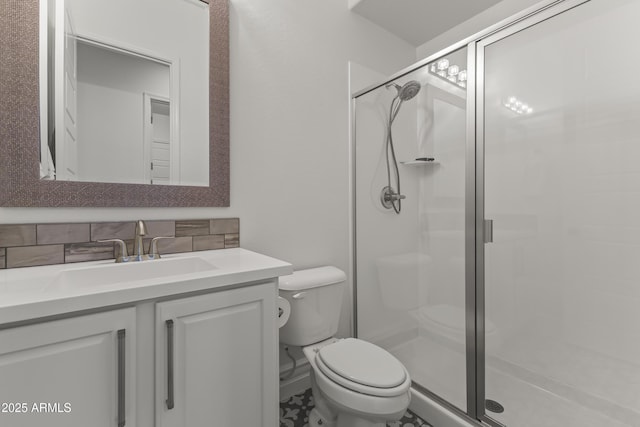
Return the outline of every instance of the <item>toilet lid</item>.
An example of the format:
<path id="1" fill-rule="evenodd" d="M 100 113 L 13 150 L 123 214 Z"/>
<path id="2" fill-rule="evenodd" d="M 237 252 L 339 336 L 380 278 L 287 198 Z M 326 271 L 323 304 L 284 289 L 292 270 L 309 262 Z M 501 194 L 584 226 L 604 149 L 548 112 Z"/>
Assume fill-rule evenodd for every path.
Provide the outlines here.
<path id="1" fill-rule="evenodd" d="M 357 339 L 348 338 L 320 349 L 317 356 L 323 363 L 318 365 L 322 370 L 327 369 L 347 380 L 370 387 L 381 388 L 392 388 L 397 387 L 404 383 L 407 378 L 406 371 L 401 363 L 392 355 L 385 350 L 371 343 Z"/>

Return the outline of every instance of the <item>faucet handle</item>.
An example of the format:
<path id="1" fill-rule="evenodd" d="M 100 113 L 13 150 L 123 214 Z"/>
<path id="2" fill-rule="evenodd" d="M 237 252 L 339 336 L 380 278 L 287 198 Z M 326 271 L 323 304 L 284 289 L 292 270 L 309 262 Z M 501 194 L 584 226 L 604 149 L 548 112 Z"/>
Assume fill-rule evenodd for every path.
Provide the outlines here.
<path id="1" fill-rule="evenodd" d="M 144 236 L 147 234 L 146 225 L 143 220 L 138 220 L 136 224 L 136 227 L 135 232 L 136 236 Z"/>
<path id="2" fill-rule="evenodd" d="M 151 241 L 148 255 L 149 259 L 159 259 L 161 258 L 160 254 L 158 250 L 158 241 L 162 239 L 172 239 L 175 237 L 171 237 L 159 236 L 158 237 L 154 237 Z"/>
<path id="3" fill-rule="evenodd" d="M 106 239 L 104 240 L 98 240 L 97 242 L 103 243 L 112 242 L 118 243 L 120 247 L 120 256 L 116 257 L 116 263 L 128 262 L 130 259 L 128 255 L 127 246 L 125 242 L 123 240 L 119 239 Z"/>

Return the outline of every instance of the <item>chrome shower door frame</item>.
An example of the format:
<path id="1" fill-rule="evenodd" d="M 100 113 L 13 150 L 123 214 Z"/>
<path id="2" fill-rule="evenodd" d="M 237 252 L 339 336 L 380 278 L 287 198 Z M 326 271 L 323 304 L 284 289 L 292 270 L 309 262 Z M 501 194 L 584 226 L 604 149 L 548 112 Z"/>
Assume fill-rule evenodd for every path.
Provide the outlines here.
<path id="1" fill-rule="evenodd" d="M 467 67 L 468 73 L 467 92 L 465 204 L 465 300 L 467 408 L 463 411 L 422 385 L 413 382 L 413 387 L 468 423 L 480 426 L 505 427 L 501 423 L 487 415 L 485 409 L 485 277 L 485 267 L 484 158 L 485 149 L 484 128 L 484 116 L 485 50 L 489 45 L 593 0 L 546 0 L 435 53 L 396 73 L 384 81 L 370 86 L 351 95 L 351 145 L 349 150 L 351 170 L 350 178 L 351 228 L 352 249 L 351 253 L 353 289 L 352 300 L 352 332 L 354 337 L 358 336 L 357 296 L 358 292 L 357 259 L 356 164 L 356 136 L 357 98 L 399 79 L 461 48 L 467 47 Z"/>
<path id="2" fill-rule="evenodd" d="M 485 112 L 484 104 L 485 96 L 485 49 L 495 43 L 586 3 L 592 0 L 561 0 L 549 4 L 534 13 L 499 30 L 486 35 L 469 44 L 469 54 L 474 53 L 475 76 L 473 98 L 473 105 L 469 105 L 467 140 L 466 252 L 467 332 L 467 367 L 468 415 L 493 427 L 505 427 L 500 422 L 490 417 L 485 410 L 485 388 L 486 384 L 485 365 L 485 243 L 488 239 L 485 233 L 486 218 L 485 213 Z"/>

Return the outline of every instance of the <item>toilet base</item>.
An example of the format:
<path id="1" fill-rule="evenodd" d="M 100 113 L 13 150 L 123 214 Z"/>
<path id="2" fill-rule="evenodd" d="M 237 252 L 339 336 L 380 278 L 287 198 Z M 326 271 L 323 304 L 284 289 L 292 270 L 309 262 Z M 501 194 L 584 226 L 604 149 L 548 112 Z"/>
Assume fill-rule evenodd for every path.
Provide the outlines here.
<path id="1" fill-rule="evenodd" d="M 379 423 L 375 422 L 355 416 L 352 414 L 344 413 L 340 413 L 337 420 L 336 427 L 386 427 L 386 423 L 382 422 Z"/>
<path id="2" fill-rule="evenodd" d="M 332 421 L 322 416 L 318 410 L 315 408 L 309 412 L 309 427 L 386 427 L 386 422 L 373 422 L 370 420 L 358 417 L 352 414 L 346 413 L 339 413 L 336 420 Z"/>
<path id="3" fill-rule="evenodd" d="M 318 410 L 315 408 L 310 411 L 309 416 L 309 424 L 308 422 L 309 427 L 337 427 L 335 422 L 328 419 L 322 416 Z"/>
<path id="4" fill-rule="evenodd" d="M 316 406 L 309 412 L 309 427 L 386 427 L 386 421 L 381 421 L 377 422 L 365 417 L 367 415 L 350 412 L 336 402 L 329 403 L 329 400 L 319 391 L 313 369 L 311 373 L 312 394 Z M 404 412 L 389 415 L 388 422 L 399 420 Z"/>

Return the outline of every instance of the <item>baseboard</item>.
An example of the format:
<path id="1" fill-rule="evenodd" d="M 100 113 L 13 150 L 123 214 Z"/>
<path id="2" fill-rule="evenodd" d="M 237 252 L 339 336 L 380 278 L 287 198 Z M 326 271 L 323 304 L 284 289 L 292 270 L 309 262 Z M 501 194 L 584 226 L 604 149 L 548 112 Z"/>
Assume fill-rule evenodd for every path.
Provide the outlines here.
<path id="1" fill-rule="evenodd" d="M 309 371 L 310 373 L 310 367 L 309 363 L 305 361 L 307 363 L 302 363 L 297 367 L 294 375 L 290 378 L 280 381 L 280 400 L 287 400 L 292 396 L 303 392 L 311 387 Z M 289 371 L 285 370 L 281 375 L 285 374 Z"/>

